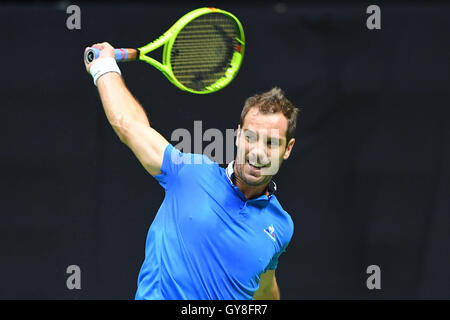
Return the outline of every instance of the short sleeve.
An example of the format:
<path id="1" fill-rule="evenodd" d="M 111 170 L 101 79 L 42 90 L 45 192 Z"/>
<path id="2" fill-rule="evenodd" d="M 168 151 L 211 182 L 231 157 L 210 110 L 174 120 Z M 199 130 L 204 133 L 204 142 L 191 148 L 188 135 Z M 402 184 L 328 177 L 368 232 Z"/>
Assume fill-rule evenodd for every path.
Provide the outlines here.
<path id="1" fill-rule="evenodd" d="M 176 177 L 178 173 L 184 165 L 186 161 L 183 161 L 187 154 L 184 154 L 178 150 L 171 144 L 169 143 L 166 148 L 164 152 L 163 161 L 160 170 L 161 174 L 153 176 L 159 182 L 162 187 L 166 189 L 172 180 Z"/>
<path id="2" fill-rule="evenodd" d="M 285 248 L 283 250 L 274 255 L 268 265 L 264 271 L 265 272 L 269 270 L 276 270 L 276 269 L 278 265 L 278 260 L 282 253 L 286 251 Z"/>
<path id="3" fill-rule="evenodd" d="M 171 144 L 169 143 L 166 148 L 164 152 L 163 161 L 160 170 L 161 174 L 153 176 L 160 184 L 164 189 L 168 189 L 175 179 L 176 180 L 180 172 L 186 165 L 197 164 L 201 164 L 207 162 L 202 155 L 195 154 L 189 153 L 184 153 L 180 151 Z"/>
<path id="4" fill-rule="evenodd" d="M 284 245 L 279 252 L 275 254 L 272 258 L 264 271 L 265 272 L 268 270 L 275 270 L 277 269 L 279 257 L 281 256 L 283 252 L 286 252 L 286 250 L 292 238 L 293 230 L 293 224 L 291 219 L 290 221 L 290 225 L 292 226 L 292 230 L 288 239 L 285 243 Z"/>
<path id="5" fill-rule="evenodd" d="M 284 234 L 282 243 L 283 243 L 281 250 L 274 254 L 272 258 L 267 266 L 264 271 L 265 272 L 268 270 L 276 270 L 278 265 L 278 261 L 283 252 L 286 252 L 286 250 L 292 239 L 293 234 L 294 230 L 294 226 L 293 222 L 291 218 L 287 212 L 285 212 L 285 216 L 287 217 L 287 221 L 286 232 L 282 233 Z"/>

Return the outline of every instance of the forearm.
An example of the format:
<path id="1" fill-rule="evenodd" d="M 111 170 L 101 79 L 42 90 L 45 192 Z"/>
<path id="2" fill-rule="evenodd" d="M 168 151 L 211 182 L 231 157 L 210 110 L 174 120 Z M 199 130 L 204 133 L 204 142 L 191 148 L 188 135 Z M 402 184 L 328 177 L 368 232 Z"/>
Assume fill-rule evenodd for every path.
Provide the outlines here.
<path id="1" fill-rule="evenodd" d="M 97 83 L 100 96 L 104 110 L 108 120 L 113 126 L 114 129 L 120 126 L 120 122 L 133 120 L 149 126 L 148 118 L 143 108 L 130 92 L 119 74 L 112 72 L 103 75 L 99 78 Z"/>
<path id="2" fill-rule="evenodd" d="M 280 295 L 278 287 L 276 283 L 271 287 L 267 288 L 261 288 L 255 292 L 253 299 L 254 300 L 280 300 Z"/>
<path id="3" fill-rule="evenodd" d="M 280 294 L 279 289 L 277 284 L 275 284 L 274 289 L 272 291 L 272 300 L 280 300 Z"/>

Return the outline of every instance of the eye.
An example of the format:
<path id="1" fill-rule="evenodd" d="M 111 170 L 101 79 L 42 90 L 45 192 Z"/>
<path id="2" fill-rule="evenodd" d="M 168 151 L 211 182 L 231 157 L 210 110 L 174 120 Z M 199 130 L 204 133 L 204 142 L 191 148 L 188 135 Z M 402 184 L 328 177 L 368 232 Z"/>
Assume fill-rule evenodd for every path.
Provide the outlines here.
<path id="1" fill-rule="evenodd" d="M 270 139 L 267 141 L 267 145 L 271 147 L 278 147 L 279 144 L 277 139 Z"/>
<path id="2" fill-rule="evenodd" d="M 248 142 L 252 143 L 256 141 L 256 135 L 250 132 L 246 132 L 245 137 Z"/>

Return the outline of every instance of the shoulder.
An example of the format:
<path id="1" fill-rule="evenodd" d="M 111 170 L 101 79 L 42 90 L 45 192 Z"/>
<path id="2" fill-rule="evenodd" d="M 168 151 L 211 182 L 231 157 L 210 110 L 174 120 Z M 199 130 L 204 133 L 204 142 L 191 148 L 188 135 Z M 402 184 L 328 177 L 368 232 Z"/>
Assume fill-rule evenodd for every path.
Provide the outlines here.
<path id="1" fill-rule="evenodd" d="M 163 161 L 161 167 L 161 174 L 154 176 L 166 190 L 174 185 L 186 180 L 185 178 L 189 177 L 191 181 L 197 180 L 201 177 L 211 176 L 215 173 L 218 174 L 219 170 L 219 166 L 207 156 L 202 154 L 188 153 L 180 151 L 177 147 L 169 143 L 164 152 Z"/>
<path id="2" fill-rule="evenodd" d="M 207 156 L 203 154 L 189 153 L 185 153 L 181 152 L 174 148 L 175 160 L 176 158 L 178 162 L 182 162 L 182 170 L 180 170 L 180 175 L 182 176 L 195 174 L 196 176 L 220 174 L 221 167 L 216 162 L 212 160 Z"/>

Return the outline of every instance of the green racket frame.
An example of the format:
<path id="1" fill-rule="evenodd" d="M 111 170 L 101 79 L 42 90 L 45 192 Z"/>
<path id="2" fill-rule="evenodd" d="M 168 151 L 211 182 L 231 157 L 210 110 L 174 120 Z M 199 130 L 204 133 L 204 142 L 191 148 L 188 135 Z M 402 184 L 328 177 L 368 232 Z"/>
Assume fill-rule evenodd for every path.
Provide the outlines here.
<path id="1" fill-rule="evenodd" d="M 182 17 L 169 29 L 161 36 L 155 40 L 137 49 L 124 48 L 115 50 L 115 59 L 118 61 L 127 61 L 140 60 L 150 64 L 162 72 L 174 85 L 183 90 L 197 94 L 208 94 L 220 90 L 229 84 L 236 76 L 241 66 L 245 49 L 245 37 L 242 25 L 238 19 L 232 14 L 226 11 L 216 8 L 207 7 L 194 10 L 186 14 Z M 238 38 L 234 39 L 239 43 L 234 49 L 233 55 L 228 68 L 222 77 L 215 82 L 201 90 L 196 90 L 186 87 L 176 79 L 171 66 L 171 50 L 178 34 L 185 26 L 193 20 L 203 15 L 217 13 L 226 15 L 235 21 L 239 33 Z M 149 57 L 147 54 L 157 49 L 164 45 L 162 63 L 153 58 Z M 100 53 L 99 49 L 91 48 L 85 52 L 85 59 L 89 62 L 98 57 Z"/>

